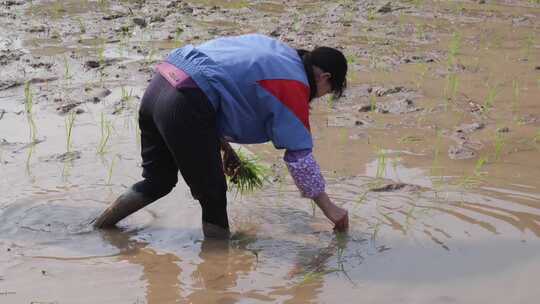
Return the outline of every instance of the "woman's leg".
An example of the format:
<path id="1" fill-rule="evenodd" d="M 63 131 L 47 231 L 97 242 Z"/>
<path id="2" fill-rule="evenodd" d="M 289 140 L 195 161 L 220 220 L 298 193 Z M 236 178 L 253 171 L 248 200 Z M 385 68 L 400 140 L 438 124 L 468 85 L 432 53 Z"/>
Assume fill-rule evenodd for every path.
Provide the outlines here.
<path id="1" fill-rule="evenodd" d="M 159 132 L 153 120 L 153 113 L 156 106 L 160 101 L 162 88 L 167 86 L 168 82 L 160 75 L 156 75 L 152 80 L 141 101 L 139 112 L 139 127 L 141 131 L 141 150 L 143 173 L 144 180 L 137 183 L 120 196 L 95 220 L 94 225 L 97 228 L 107 228 L 115 226 L 117 222 L 146 206 L 170 192 L 177 182 L 177 176 L 178 170 L 174 160 Z"/>
<path id="2" fill-rule="evenodd" d="M 200 202 L 202 209 L 203 230 L 206 236 L 224 237 L 229 234 L 229 226 L 227 212 L 226 181 L 224 176 L 220 151 L 220 143 L 217 128 L 215 111 L 203 92 L 198 89 L 184 89 L 171 92 L 164 90 L 161 95 L 178 94 L 177 98 L 161 98 L 162 102 L 154 111 L 154 120 L 159 131 L 174 159 L 184 179 L 190 188 L 193 196 Z"/>

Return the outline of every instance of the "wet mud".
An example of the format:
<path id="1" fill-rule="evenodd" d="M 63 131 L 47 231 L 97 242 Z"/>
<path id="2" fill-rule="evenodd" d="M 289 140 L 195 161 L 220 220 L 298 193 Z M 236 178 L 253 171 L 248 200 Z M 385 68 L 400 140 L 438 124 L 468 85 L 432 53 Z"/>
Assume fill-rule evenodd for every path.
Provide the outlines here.
<path id="1" fill-rule="evenodd" d="M 528 0 L 444 1 L 295 1 L 207 0 L 203 1 L 73 0 L 28 1 L 0 0 L 0 247 L 0 303 L 356 303 L 360 300 L 369 303 L 538 303 L 540 271 L 540 3 Z M 323 44 L 343 49 L 349 63 L 348 88 L 341 99 L 326 98 L 312 104 L 311 123 L 316 155 L 326 178 L 330 198 L 349 210 L 351 228 L 347 234 L 335 234 L 328 220 L 307 200 L 300 197 L 282 162 L 282 153 L 269 144 L 244 146 L 270 167 L 270 180 L 262 190 L 242 197 L 231 190 L 228 203 L 234 237 L 227 242 L 202 239 L 199 207 L 182 179 L 171 194 L 121 222 L 118 230 L 94 231 L 89 223 L 118 195 L 140 178 L 140 132 L 137 126 L 137 106 L 155 67 L 173 48 L 218 37 L 253 32 L 265 33 L 301 49 Z"/>

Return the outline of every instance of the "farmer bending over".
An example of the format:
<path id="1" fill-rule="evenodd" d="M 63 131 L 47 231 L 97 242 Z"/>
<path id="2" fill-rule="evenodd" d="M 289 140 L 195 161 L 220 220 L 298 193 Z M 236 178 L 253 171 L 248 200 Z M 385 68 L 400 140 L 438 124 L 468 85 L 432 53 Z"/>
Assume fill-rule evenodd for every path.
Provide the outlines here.
<path id="1" fill-rule="evenodd" d="M 238 164 L 228 143 L 251 144 L 272 141 L 276 149 L 286 149 L 284 160 L 295 182 L 303 196 L 313 199 L 328 219 L 334 223 L 337 230 L 345 230 L 348 226 L 348 214 L 346 210 L 335 205 L 325 192 L 325 182 L 312 153 L 313 144 L 309 124 L 309 103 L 315 98 L 331 93 L 339 98 L 346 85 L 347 62 L 343 54 L 334 48 L 320 47 L 312 51 L 296 50 L 281 42 L 262 35 L 252 34 L 241 36 L 214 39 L 196 47 L 191 45 L 174 50 L 165 61 L 157 66 L 157 72 L 146 90 L 141 102 L 139 112 L 139 124 L 141 133 L 143 180 L 136 183 L 122 195 L 97 218 L 94 224 L 98 229 L 111 227 L 124 218 L 169 193 L 177 182 L 177 172 L 180 171 L 194 198 L 198 200 L 202 208 L 202 226 L 205 237 L 227 238 L 230 234 L 227 212 L 226 181 L 225 174 L 230 174 Z M 223 161 L 220 150 L 223 146 L 225 153 Z"/>

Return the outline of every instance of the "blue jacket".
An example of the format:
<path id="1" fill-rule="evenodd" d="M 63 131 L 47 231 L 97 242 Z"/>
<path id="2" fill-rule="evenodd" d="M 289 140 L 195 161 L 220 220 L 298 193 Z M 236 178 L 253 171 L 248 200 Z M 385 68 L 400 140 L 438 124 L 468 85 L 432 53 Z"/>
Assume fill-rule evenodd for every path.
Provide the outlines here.
<path id="1" fill-rule="evenodd" d="M 214 39 L 198 46 L 189 45 L 176 49 L 168 56 L 167 61 L 188 74 L 206 95 L 216 110 L 219 134 L 229 141 L 246 144 L 267 142 L 271 140 L 276 148 L 294 150 L 311 149 L 313 145 L 309 127 L 309 86 L 306 73 L 302 62 L 296 51 L 283 43 L 263 35 L 252 34 L 240 36 Z"/>

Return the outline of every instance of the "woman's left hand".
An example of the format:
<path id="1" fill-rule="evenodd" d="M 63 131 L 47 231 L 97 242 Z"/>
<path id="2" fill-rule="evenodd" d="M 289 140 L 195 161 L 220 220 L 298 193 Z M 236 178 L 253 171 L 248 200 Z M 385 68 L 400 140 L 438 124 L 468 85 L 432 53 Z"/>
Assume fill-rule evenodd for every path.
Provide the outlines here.
<path id="1" fill-rule="evenodd" d="M 240 160 L 238 156 L 232 147 L 226 141 L 222 141 L 221 144 L 221 150 L 224 152 L 223 157 L 223 166 L 224 172 L 227 176 L 231 177 L 233 182 L 235 182 L 234 178 L 236 174 L 237 170 L 240 165 Z"/>

